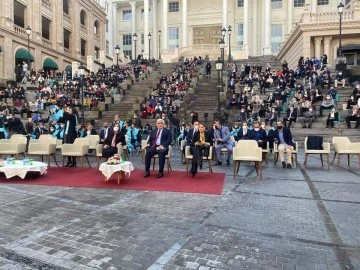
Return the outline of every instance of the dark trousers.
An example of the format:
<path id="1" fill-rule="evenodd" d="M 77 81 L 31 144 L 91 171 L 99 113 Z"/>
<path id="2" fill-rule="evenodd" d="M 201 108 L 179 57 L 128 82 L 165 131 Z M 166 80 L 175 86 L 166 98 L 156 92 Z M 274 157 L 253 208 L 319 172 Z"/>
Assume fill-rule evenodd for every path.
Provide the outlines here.
<path id="1" fill-rule="evenodd" d="M 167 153 L 168 150 L 165 149 L 161 150 L 156 150 L 156 147 L 151 147 L 146 151 L 145 160 L 145 171 L 148 172 L 149 172 L 152 158 L 154 155 L 158 154 L 159 158 L 159 172 L 163 173 L 165 162 L 165 157 Z"/>
<path id="2" fill-rule="evenodd" d="M 347 124 L 348 127 L 351 127 L 350 122 L 351 121 L 356 121 L 356 125 L 355 128 L 359 128 L 360 124 L 360 117 L 354 116 L 347 116 L 345 120 Z"/>
<path id="3" fill-rule="evenodd" d="M 326 122 L 326 126 L 329 127 L 329 126 L 333 128 L 334 127 L 334 123 L 335 119 L 327 119 Z"/>
<path id="4" fill-rule="evenodd" d="M 201 147 L 194 146 L 190 148 L 190 151 L 193 156 L 191 172 L 197 172 L 197 166 L 199 166 L 202 164 L 203 156 L 206 156 L 206 158 L 209 154 L 209 146 L 205 146 Z"/>
<path id="5" fill-rule="evenodd" d="M 294 123 L 295 121 L 295 119 L 294 118 L 290 118 L 290 120 L 287 119 L 289 118 L 283 118 L 284 125 L 286 126 L 287 121 L 289 121 L 289 123 L 288 127 L 290 127 L 293 121 Z"/>
<path id="6" fill-rule="evenodd" d="M 335 107 L 332 105 L 329 107 L 320 106 L 320 116 L 324 115 L 323 114 L 323 110 L 326 109 L 331 109 Z"/>

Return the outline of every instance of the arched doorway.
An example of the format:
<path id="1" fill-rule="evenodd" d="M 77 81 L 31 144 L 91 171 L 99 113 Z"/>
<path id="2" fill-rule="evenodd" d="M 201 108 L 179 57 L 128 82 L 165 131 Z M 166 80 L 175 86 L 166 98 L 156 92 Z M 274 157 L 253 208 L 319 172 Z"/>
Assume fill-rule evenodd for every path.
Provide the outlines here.
<path id="1" fill-rule="evenodd" d="M 24 62 L 29 63 L 34 62 L 34 58 L 32 54 L 26 49 L 25 48 L 21 48 L 17 50 L 15 54 L 15 65 L 20 64 L 22 64 Z"/>
<path id="2" fill-rule="evenodd" d="M 43 70 L 46 72 L 52 70 L 58 70 L 58 66 L 56 62 L 52 59 L 50 58 L 46 58 L 43 63 Z"/>

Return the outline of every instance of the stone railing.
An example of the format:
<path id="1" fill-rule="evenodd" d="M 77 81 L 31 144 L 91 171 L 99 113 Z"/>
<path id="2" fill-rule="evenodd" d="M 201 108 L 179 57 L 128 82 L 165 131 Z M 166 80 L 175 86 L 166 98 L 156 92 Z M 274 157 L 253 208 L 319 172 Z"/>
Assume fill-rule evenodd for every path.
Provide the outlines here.
<path id="1" fill-rule="evenodd" d="M 308 21 L 301 21 L 304 23 L 318 23 L 335 22 L 339 21 L 339 13 L 337 12 L 328 12 L 324 13 L 310 13 L 309 16 L 310 20 Z M 345 11 L 342 16 L 343 21 L 349 21 L 354 20 L 354 12 L 352 11 Z"/>
<path id="2" fill-rule="evenodd" d="M 70 15 L 64 12 L 63 11 L 63 16 L 66 21 L 70 22 L 71 20 L 71 19 Z"/>
<path id="3" fill-rule="evenodd" d="M 16 34 L 22 36 L 27 37 L 26 29 L 21 27 L 14 24 L 14 30 Z"/>
<path id="4" fill-rule="evenodd" d="M 47 47 L 52 47 L 52 42 L 49 40 L 43 37 L 42 38 L 42 44 Z"/>
<path id="5" fill-rule="evenodd" d="M 49 0 L 42 0 L 42 6 L 46 7 L 47 9 L 52 10 L 52 8 L 51 1 Z"/>

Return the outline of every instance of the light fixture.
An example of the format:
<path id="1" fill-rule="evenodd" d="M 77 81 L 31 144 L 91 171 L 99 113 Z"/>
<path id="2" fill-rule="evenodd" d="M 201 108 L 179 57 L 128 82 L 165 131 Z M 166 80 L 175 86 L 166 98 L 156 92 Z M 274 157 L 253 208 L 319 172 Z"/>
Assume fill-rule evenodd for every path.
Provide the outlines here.
<path id="1" fill-rule="evenodd" d="M 79 75 L 81 75 L 81 76 L 85 75 L 85 70 L 86 68 L 82 65 L 81 65 L 78 67 Z"/>
<path id="2" fill-rule="evenodd" d="M 223 63 L 219 57 L 218 60 L 216 62 L 216 69 L 217 71 L 221 71 L 223 67 Z"/>
<path id="3" fill-rule="evenodd" d="M 117 55 L 120 54 L 120 47 L 117 45 L 116 44 L 115 51 L 115 52 Z"/>
<path id="4" fill-rule="evenodd" d="M 137 34 L 135 32 L 133 35 L 133 40 L 136 41 L 137 41 Z"/>
<path id="5" fill-rule="evenodd" d="M 226 30 L 224 26 L 222 29 L 222 36 L 224 37 L 226 34 Z"/>
<path id="6" fill-rule="evenodd" d="M 225 47 L 225 43 L 223 39 L 222 40 L 221 39 L 219 43 L 220 49 L 224 49 Z"/>
<path id="7" fill-rule="evenodd" d="M 148 34 L 148 39 L 151 40 L 151 33 Z"/>
<path id="8" fill-rule="evenodd" d="M 341 1 L 340 4 L 338 6 L 338 11 L 341 15 L 342 14 L 344 9 L 344 5 Z"/>
<path id="9" fill-rule="evenodd" d="M 32 30 L 29 25 L 26 29 L 26 33 L 29 37 L 31 34 Z"/>

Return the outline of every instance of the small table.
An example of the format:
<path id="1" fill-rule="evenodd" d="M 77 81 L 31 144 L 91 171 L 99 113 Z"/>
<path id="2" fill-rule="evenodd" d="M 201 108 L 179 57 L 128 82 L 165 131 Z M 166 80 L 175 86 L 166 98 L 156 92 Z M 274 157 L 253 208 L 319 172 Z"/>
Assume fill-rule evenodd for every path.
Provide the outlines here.
<path id="1" fill-rule="evenodd" d="M 3 167 L 0 167 L 0 173 L 3 173 L 7 179 L 17 176 L 23 179 L 24 179 L 29 172 L 37 172 L 41 175 L 46 174 L 47 172 L 47 167 L 48 167 L 46 163 L 35 161 L 32 162 L 32 165 L 23 165 L 23 161 L 21 160 L 17 160 L 16 159 L 15 164 L 7 164 L 6 161 Z"/>
<path id="2" fill-rule="evenodd" d="M 118 179 L 117 177 L 118 185 L 120 182 L 120 173 L 122 177 L 122 179 L 125 179 L 125 174 L 128 174 L 129 177 L 132 170 L 133 171 L 134 169 L 133 164 L 129 161 L 125 161 L 118 164 L 110 165 L 112 164 L 102 163 L 99 168 L 99 169 L 105 177 L 105 181 L 108 181 L 114 173 L 118 172 Z"/>

